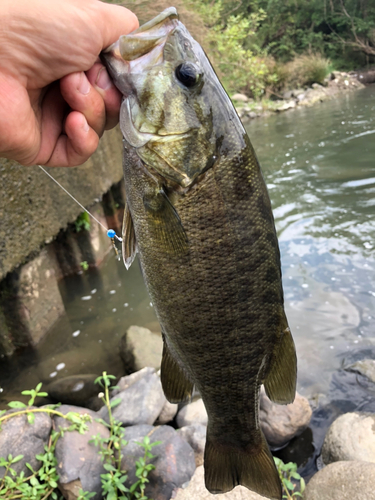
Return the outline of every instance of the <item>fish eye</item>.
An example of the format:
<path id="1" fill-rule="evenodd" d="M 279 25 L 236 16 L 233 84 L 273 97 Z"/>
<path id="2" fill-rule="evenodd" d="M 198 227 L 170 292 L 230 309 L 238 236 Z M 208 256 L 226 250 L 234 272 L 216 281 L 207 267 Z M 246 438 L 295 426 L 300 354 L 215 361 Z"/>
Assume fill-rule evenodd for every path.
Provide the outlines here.
<path id="1" fill-rule="evenodd" d="M 190 63 L 182 63 L 175 69 L 175 73 L 176 77 L 185 87 L 190 88 L 196 85 L 199 81 L 201 76 L 194 65 Z"/>

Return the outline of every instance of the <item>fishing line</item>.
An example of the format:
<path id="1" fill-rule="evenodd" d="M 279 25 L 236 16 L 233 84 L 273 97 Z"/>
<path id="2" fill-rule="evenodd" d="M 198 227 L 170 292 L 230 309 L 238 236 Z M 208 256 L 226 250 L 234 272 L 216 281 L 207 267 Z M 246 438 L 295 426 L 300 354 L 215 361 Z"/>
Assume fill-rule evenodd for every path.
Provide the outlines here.
<path id="1" fill-rule="evenodd" d="M 117 236 L 116 232 L 112 229 L 108 229 L 92 214 L 65 188 L 49 173 L 40 165 L 36 165 L 49 177 L 68 195 L 79 205 L 82 209 L 106 231 L 107 236 L 111 239 L 113 248 L 114 248 L 117 257 L 120 258 L 118 251 L 115 244 L 115 238 L 121 242 L 123 241 L 121 237 Z"/>

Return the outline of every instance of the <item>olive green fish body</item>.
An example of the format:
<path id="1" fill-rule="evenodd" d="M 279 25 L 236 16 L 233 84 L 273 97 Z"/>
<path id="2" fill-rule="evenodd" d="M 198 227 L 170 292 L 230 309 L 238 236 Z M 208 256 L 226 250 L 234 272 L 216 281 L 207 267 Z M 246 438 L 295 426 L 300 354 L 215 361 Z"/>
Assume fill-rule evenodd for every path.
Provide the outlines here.
<path id="1" fill-rule="evenodd" d="M 164 65 L 158 63 L 139 75 L 133 68 L 125 81 L 128 90 L 136 86 L 136 99 L 126 98 L 122 107 L 122 128 L 124 135 L 124 172 L 127 201 L 124 237 L 125 261 L 129 266 L 137 250 L 146 284 L 163 332 L 164 348 L 161 375 L 163 388 L 169 400 L 175 402 L 189 399 L 194 385 L 198 388 L 208 412 L 207 440 L 205 454 L 205 479 L 207 488 L 214 493 L 226 492 L 240 483 L 270 498 L 282 498 L 278 474 L 259 425 L 258 400 L 260 385 L 264 383 L 267 394 L 274 401 L 285 404 L 294 400 L 296 365 L 294 345 L 284 312 L 279 251 L 269 197 L 254 151 L 235 111 L 202 51 L 174 17 L 167 18 L 170 34 L 164 35 L 165 21 L 157 19 L 150 28 L 166 39 L 164 51 L 178 52 L 170 59 L 175 65 L 169 74 L 169 56 L 164 53 Z M 187 90 L 179 87 L 179 70 L 193 75 L 196 66 L 200 72 L 193 85 L 182 74 Z M 180 61 L 188 43 L 190 47 L 187 70 Z M 152 95 L 165 104 L 162 110 L 153 106 Z M 112 61 L 108 68 L 118 78 L 118 73 Z M 133 35 L 137 45 L 144 32 Z M 178 110 L 178 117 L 170 118 L 173 109 Z M 153 119 L 144 117 L 151 112 Z M 151 36 L 147 44 L 154 43 Z"/>

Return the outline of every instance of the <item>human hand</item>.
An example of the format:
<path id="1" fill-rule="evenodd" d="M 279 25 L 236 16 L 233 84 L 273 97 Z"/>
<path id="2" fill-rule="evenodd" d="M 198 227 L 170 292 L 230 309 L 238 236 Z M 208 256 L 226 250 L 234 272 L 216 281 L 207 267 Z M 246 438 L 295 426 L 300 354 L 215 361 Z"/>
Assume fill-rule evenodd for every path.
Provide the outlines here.
<path id="1" fill-rule="evenodd" d="M 103 131 L 117 125 L 121 97 L 98 58 L 100 52 L 118 39 L 120 35 L 129 33 L 138 27 L 137 18 L 127 8 L 104 3 L 98 0 L 0 0 L 0 156 L 15 160 L 24 165 L 41 164 L 48 166 L 76 166 L 87 160 L 96 149 Z"/>

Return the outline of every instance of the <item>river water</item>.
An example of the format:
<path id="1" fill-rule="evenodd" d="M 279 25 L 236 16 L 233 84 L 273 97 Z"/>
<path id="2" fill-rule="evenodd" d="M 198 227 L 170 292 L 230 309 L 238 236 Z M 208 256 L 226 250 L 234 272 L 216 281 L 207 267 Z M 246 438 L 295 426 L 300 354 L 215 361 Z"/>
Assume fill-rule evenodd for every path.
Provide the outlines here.
<path id="1" fill-rule="evenodd" d="M 307 444 L 309 460 L 296 458 L 292 453 L 291 458 L 305 463 L 307 476 L 314 468 L 311 455 L 318 452 L 328 423 L 340 413 L 354 409 L 369 409 L 374 400 L 375 393 L 368 386 L 358 390 L 358 382 L 340 369 L 356 360 L 375 355 L 375 87 L 370 87 L 309 108 L 305 108 L 252 121 L 247 128 L 261 164 L 272 202 L 281 251 L 286 310 L 298 353 L 298 390 L 312 401 L 316 408 L 311 426 L 314 432 L 314 446 Z M 99 269 L 66 278 L 60 285 L 67 313 L 37 348 L 1 363 L 0 380 L 3 402 L 13 398 L 20 390 L 33 387 L 40 380 L 46 383 L 64 376 L 79 373 L 100 373 L 103 369 L 120 376 L 123 368 L 117 349 L 120 339 L 130 325 L 134 324 L 155 330 L 159 328 L 136 262 L 128 272 L 112 253 Z M 312 440 L 304 435 L 300 440 Z"/>

